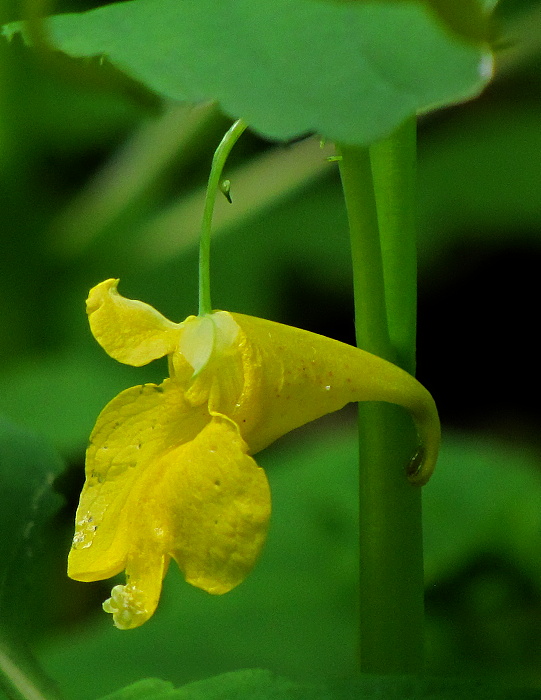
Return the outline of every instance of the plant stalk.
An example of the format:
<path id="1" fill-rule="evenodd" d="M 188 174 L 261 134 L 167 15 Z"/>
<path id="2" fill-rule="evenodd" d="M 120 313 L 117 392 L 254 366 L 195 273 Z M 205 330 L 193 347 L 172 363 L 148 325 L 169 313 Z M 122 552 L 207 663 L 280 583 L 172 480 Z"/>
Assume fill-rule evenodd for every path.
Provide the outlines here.
<path id="1" fill-rule="evenodd" d="M 339 146 L 337 150 L 340 158 L 339 165 L 349 224 L 353 274 L 355 310 L 355 327 L 358 346 L 366 350 L 389 360 L 393 359 L 388 330 L 382 256 L 379 235 L 378 220 L 369 152 L 366 148 Z"/>
<path id="2" fill-rule="evenodd" d="M 211 313 L 212 307 L 210 289 L 210 245 L 214 207 L 221 180 L 223 169 L 228 156 L 234 145 L 248 126 L 243 120 L 238 119 L 226 133 L 215 152 L 213 158 L 208 183 L 202 222 L 199 255 L 199 316 Z"/>
<path id="3" fill-rule="evenodd" d="M 389 137 L 370 146 L 370 153 L 379 226 L 384 276 L 388 326 L 391 343 L 396 353 L 396 363 L 411 374 L 415 374 L 417 291 L 416 207 L 416 117 L 411 117 Z"/>
<path id="4" fill-rule="evenodd" d="M 405 469 L 416 449 L 416 437 L 409 417 L 400 407 L 383 404 L 363 404 L 359 406 L 360 486 L 359 502 L 360 582 L 360 668 L 362 672 L 383 674 L 419 672 L 423 668 L 424 604 L 421 510 L 421 489 L 408 481 Z M 383 150 L 346 146 L 339 146 L 340 169 L 349 223 L 353 266 L 356 335 L 358 346 L 395 362 L 400 353 L 390 340 L 389 331 L 396 323 L 388 292 L 386 274 L 389 251 L 395 254 L 392 229 L 380 212 L 382 197 L 391 195 L 394 185 L 379 167 L 378 159 L 386 157 Z M 400 278 L 411 276 L 411 266 L 407 266 L 393 283 L 410 288 L 413 280 Z M 373 167 L 379 174 L 376 180 L 378 192 L 374 192 Z M 387 195 L 383 194 L 383 184 L 390 189 Z M 387 242 L 383 252 L 380 236 Z M 408 357 L 415 350 L 408 346 Z"/>

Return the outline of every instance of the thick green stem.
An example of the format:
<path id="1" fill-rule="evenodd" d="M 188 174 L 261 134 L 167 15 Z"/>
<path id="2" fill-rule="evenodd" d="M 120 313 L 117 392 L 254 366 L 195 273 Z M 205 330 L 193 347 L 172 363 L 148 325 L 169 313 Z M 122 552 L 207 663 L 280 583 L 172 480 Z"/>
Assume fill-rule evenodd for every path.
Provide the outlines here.
<path id="1" fill-rule="evenodd" d="M 203 216 L 200 242 L 199 261 L 199 315 L 211 314 L 212 308 L 210 290 L 210 244 L 214 206 L 220 185 L 223 169 L 228 156 L 235 143 L 248 126 L 243 120 L 237 120 L 226 133 L 215 152 L 212 162 L 211 169 L 207 186 L 207 191 Z"/>
<path id="2" fill-rule="evenodd" d="M 398 407 L 387 404 L 361 404 L 359 408 L 360 472 L 360 526 L 360 662 L 362 671 L 373 673 L 414 673 L 422 670 L 424 653 L 424 600 L 421 501 L 421 488 L 410 483 L 404 475 L 404 470 L 415 448 L 416 441 L 409 416 Z"/>
<path id="3" fill-rule="evenodd" d="M 424 625 L 421 508 L 421 489 L 408 481 L 405 470 L 416 448 L 416 438 L 409 416 L 399 407 L 382 404 L 363 404 L 359 408 L 360 473 L 360 666 L 363 673 L 416 673 L 423 667 L 423 629 Z M 395 361 L 399 353 L 389 339 L 386 280 L 384 280 L 385 258 L 382 254 L 379 229 L 385 226 L 385 218 L 376 216 L 382 199 L 373 191 L 372 166 L 378 167 L 379 151 L 372 149 L 372 163 L 366 148 L 340 147 L 340 168 L 349 221 L 354 275 L 355 315 L 358 347 Z M 389 229 L 387 239 L 387 248 L 393 248 L 392 234 Z M 387 179 L 382 175 L 377 178 L 378 191 Z M 403 282 L 409 287 L 412 283 L 409 278 Z M 402 274 L 411 274 L 408 267 Z M 400 285 L 400 275 L 395 281 Z"/>
<path id="4" fill-rule="evenodd" d="M 347 146 L 341 146 L 337 149 L 340 156 L 339 164 L 350 229 L 350 237 L 353 271 L 355 307 L 355 324 L 358 346 L 386 359 L 392 359 L 392 353 L 387 326 L 385 291 L 381 250 L 376 206 L 369 153 L 367 149 Z"/>
<path id="5" fill-rule="evenodd" d="M 370 153 L 377 207 L 383 264 L 388 326 L 391 343 L 396 352 L 396 362 L 411 374 L 415 373 L 417 273 L 415 190 L 416 162 L 416 119 L 412 116 L 388 138 L 371 146 Z"/>

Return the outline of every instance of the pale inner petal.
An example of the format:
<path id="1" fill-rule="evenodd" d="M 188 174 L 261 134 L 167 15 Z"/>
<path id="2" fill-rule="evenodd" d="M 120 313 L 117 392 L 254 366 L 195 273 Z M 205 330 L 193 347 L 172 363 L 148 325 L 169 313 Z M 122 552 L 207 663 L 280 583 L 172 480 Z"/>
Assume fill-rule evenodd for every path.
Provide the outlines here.
<path id="1" fill-rule="evenodd" d="M 179 345 L 179 351 L 193 368 L 195 377 L 207 365 L 212 355 L 214 348 L 216 329 L 212 321 L 209 317 L 201 317 L 185 322 L 180 338 Z"/>

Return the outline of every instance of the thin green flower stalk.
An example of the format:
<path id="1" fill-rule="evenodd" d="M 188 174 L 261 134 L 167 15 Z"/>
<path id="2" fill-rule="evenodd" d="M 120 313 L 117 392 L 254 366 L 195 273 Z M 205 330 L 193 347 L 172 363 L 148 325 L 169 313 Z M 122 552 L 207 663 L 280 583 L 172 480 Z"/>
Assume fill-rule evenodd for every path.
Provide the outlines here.
<path id="1" fill-rule="evenodd" d="M 212 308 L 210 289 L 210 249 L 213 213 L 217 194 L 220 189 L 221 180 L 223 169 L 230 152 L 237 141 L 248 126 L 243 120 L 239 119 L 232 125 L 223 138 L 214 154 L 209 177 L 201 230 L 199 258 L 199 315 L 211 314 Z"/>

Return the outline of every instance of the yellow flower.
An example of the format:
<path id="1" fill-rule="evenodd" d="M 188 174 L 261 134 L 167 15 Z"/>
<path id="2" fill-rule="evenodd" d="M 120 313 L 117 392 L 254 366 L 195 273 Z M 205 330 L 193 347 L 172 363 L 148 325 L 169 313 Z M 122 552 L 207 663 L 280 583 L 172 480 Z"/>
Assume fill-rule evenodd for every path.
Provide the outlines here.
<path id="1" fill-rule="evenodd" d="M 252 568 L 264 542 L 270 514 L 270 493 L 266 477 L 251 456 L 285 433 L 353 401 L 385 401 L 403 405 L 411 412 L 421 438 L 424 460 L 420 471 L 409 478 L 423 484 L 433 469 L 438 450 L 439 424 L 432 397 L 414 378 L 391 363 L 351 346 L 299 329 L 240 314 L 217 311 L 202 317 L 189 316 L 182 324 L 172 323 L 150 306 L 118 295 L 117 280 L 109 279 L 93 288 L 86 303 L 92 333 L 109 355 L 121 362 L 139 367 L 167 354 L 170 377 L 160 385 L 146 384 L 123 391 L 103 409 L 92 432 L 86 458 L 86 479 L 76 516 L 76 526 L 68 566 L 69 576 L 79 581 L 106 579 L 126 570 L 126 585 L 116 585 L 103 607 L 121 630 L 139 626 L 153 614 L 160 596 L 162 580 L 173 556 L 188 582 L 213 594 L 223 594 L 241 582 Z"/>

